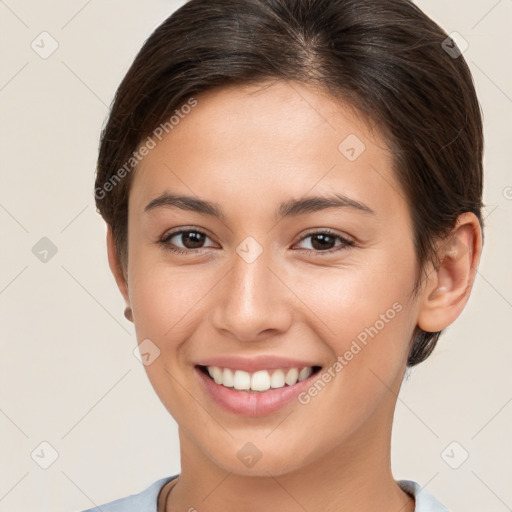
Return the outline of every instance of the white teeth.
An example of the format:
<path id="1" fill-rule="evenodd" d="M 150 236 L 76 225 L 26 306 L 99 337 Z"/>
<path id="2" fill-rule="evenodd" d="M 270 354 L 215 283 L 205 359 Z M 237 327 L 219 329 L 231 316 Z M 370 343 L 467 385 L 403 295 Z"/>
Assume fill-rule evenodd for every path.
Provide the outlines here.
<path id="1" fill-rule="evenodd" d="M 227 387 L 233 387 L 234 385 L 234 379 L 233 372 L 229 369 L 224 369 L 222 373 L 222 378 L 221 382 L 217 382 Z"/>
<path id="2" fill-rule="evenodd" d="M 312 374 L 312 368 L 310 367 L 305 367 L 300 370 L 298 378 L 299 381 L 305 380 L 307 378 Z"/>
<path id="3" fill-rule="evenodd" d="M 212 366 L 214 367 L 209 367 L 207 368 L 210 375 L 214 380 L 217 384 L 219 384 L 223 382 L 222 370 L 218 367 Z"/>
<path id="4" fill-rule="evenodd" d="M 271 378 L 271 388 L 279 388 L 284 387 L 285 383 L 285 378 L 284 371 L 280 369 L 273 371 Z"/>
<path id="5" fill-rule="evenodd" d="M 297 368 L 290 368 L 287 373 L 285 379 L 285 383 L 289 385 L 293 385 L 297 382 L 299 373 Z"/>
<path id="6" fill-rule="evenodd" d="M 271 388 L 275 389 L 293 385 L 308 378 L 313 372 L 312 367 L 280 369 L 270 370 L 261 370 L 251 373 L 241 370 L 234 370 L 226 368 L 221 368 L 217 366 L 208 366 L 207 371 L 214 381 L 218 384 L 238 390 L 261 392 L 267 391 Z"/>
<path id="7" fill-rule="evenodd" d="M 249 390 L 251 387 L 251 378 L 249 373 L 241 370 L 236 370 L 234 373 L 234 388 L 238 390 Z"/>
<path id="8" fill-rule="evenodd" d="M 263 371 L 258 371 L 253 374 L 251 378 L 251 390 L 258 391 L 267 391 L 270 387 L 270 376 L 267 370 L 261 370 Z"/>

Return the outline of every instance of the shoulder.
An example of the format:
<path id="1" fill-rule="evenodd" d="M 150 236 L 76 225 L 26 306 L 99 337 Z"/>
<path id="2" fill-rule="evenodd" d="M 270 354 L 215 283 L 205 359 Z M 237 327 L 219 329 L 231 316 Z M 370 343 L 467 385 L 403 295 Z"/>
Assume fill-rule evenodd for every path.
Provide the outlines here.
<path id="1" fill-rule="evenodd" d="M 133 494 L 83 511 L 81 512 L 157 512 L 157 504 L 158 496 L 163 486 L 171 480 L 177 477 L 179 475 L 175 475 L 157 480 L 148 487 L 137 494 Z"/>
<path id="2" fill-rule="evenodd" d="M 419 483 L 411 480 L 398 480 L 397 483 L 404 491 L 413 496 L 414 496 L 416 503 L 414 512 L 450 512 L 448 508 L 447 508 L 434 497 L 422 488 Z"/>

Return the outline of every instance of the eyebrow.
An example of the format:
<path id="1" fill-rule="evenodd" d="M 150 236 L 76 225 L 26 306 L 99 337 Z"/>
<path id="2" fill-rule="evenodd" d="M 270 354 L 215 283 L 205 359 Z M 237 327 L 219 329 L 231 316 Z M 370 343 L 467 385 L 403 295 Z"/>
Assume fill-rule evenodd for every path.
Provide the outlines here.
<path id="1" fill-rule="evenodd" d="M 340 194 L 334 194 L 330 197 L 316 196 L 290 200 L 280 204 L 276 212 L 275 217 L 279 219 L 296 216 L 303 214 L 310 213 L 333 208 L 346 208 L 365 213 L 369 213 L 376 214 L 373 210 L 365 204 Z M 173 194 L 165 192 L 159 196 L 150 201 L 146 206 L 144 210 L 146 212 L 160 208 L 177 208 L 188 211 L 192 211 L 225 220 L 225 215 L 220 205 L 209 201 L 190 196 Z"/>

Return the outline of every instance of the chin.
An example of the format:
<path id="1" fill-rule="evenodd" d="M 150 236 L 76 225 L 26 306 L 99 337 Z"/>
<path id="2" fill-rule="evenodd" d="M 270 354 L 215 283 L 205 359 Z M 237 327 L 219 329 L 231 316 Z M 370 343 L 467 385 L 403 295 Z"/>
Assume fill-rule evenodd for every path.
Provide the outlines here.
<path id="1" fill-rule="evenodd" d="M 301 451 L 290 439 L 289 445 L 285 445 L 277 439 L 271 440 L 271 436 L 266 438 L 268 431 L 262 435 L 253 437 L 253 441 L 250 441 L 251 437 L 247 436 L 232 439 L 228 442 L 217 444 L 214 450 L 209 450 L 206 446 L 203 451 L 213 464 L 227 472 L 241 476 L 260 477 L 279 476 L 294 472 L 310 464 L 318 451 L 310 444 L 308 444 L 308 451 L 304 453 L 304 444 Z M 201 449 L 201 442 L 196 445 Z"/>

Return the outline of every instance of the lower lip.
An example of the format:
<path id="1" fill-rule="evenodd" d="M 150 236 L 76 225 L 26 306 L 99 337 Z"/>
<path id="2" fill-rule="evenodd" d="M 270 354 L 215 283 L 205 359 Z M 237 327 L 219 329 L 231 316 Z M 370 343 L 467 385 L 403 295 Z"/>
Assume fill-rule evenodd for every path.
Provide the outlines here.
<path id="1" fill-rule="evenodd" d="M 229 411 L 237 414 L 256 417 L 266 415 L 281 409 L 296 399 L 300 393 L 310 386 L 312 380 L 317 377 L 318 371 L 311 375 L 306 379 L 291 386 L 286 386 L 282 388 L 270 389 L 264 392 L 257 392 L 249 393 L 245 391 L 238 391 L 218 384 L 197 367 L 196 370 L 206 391 L 215 402 Z"/>

